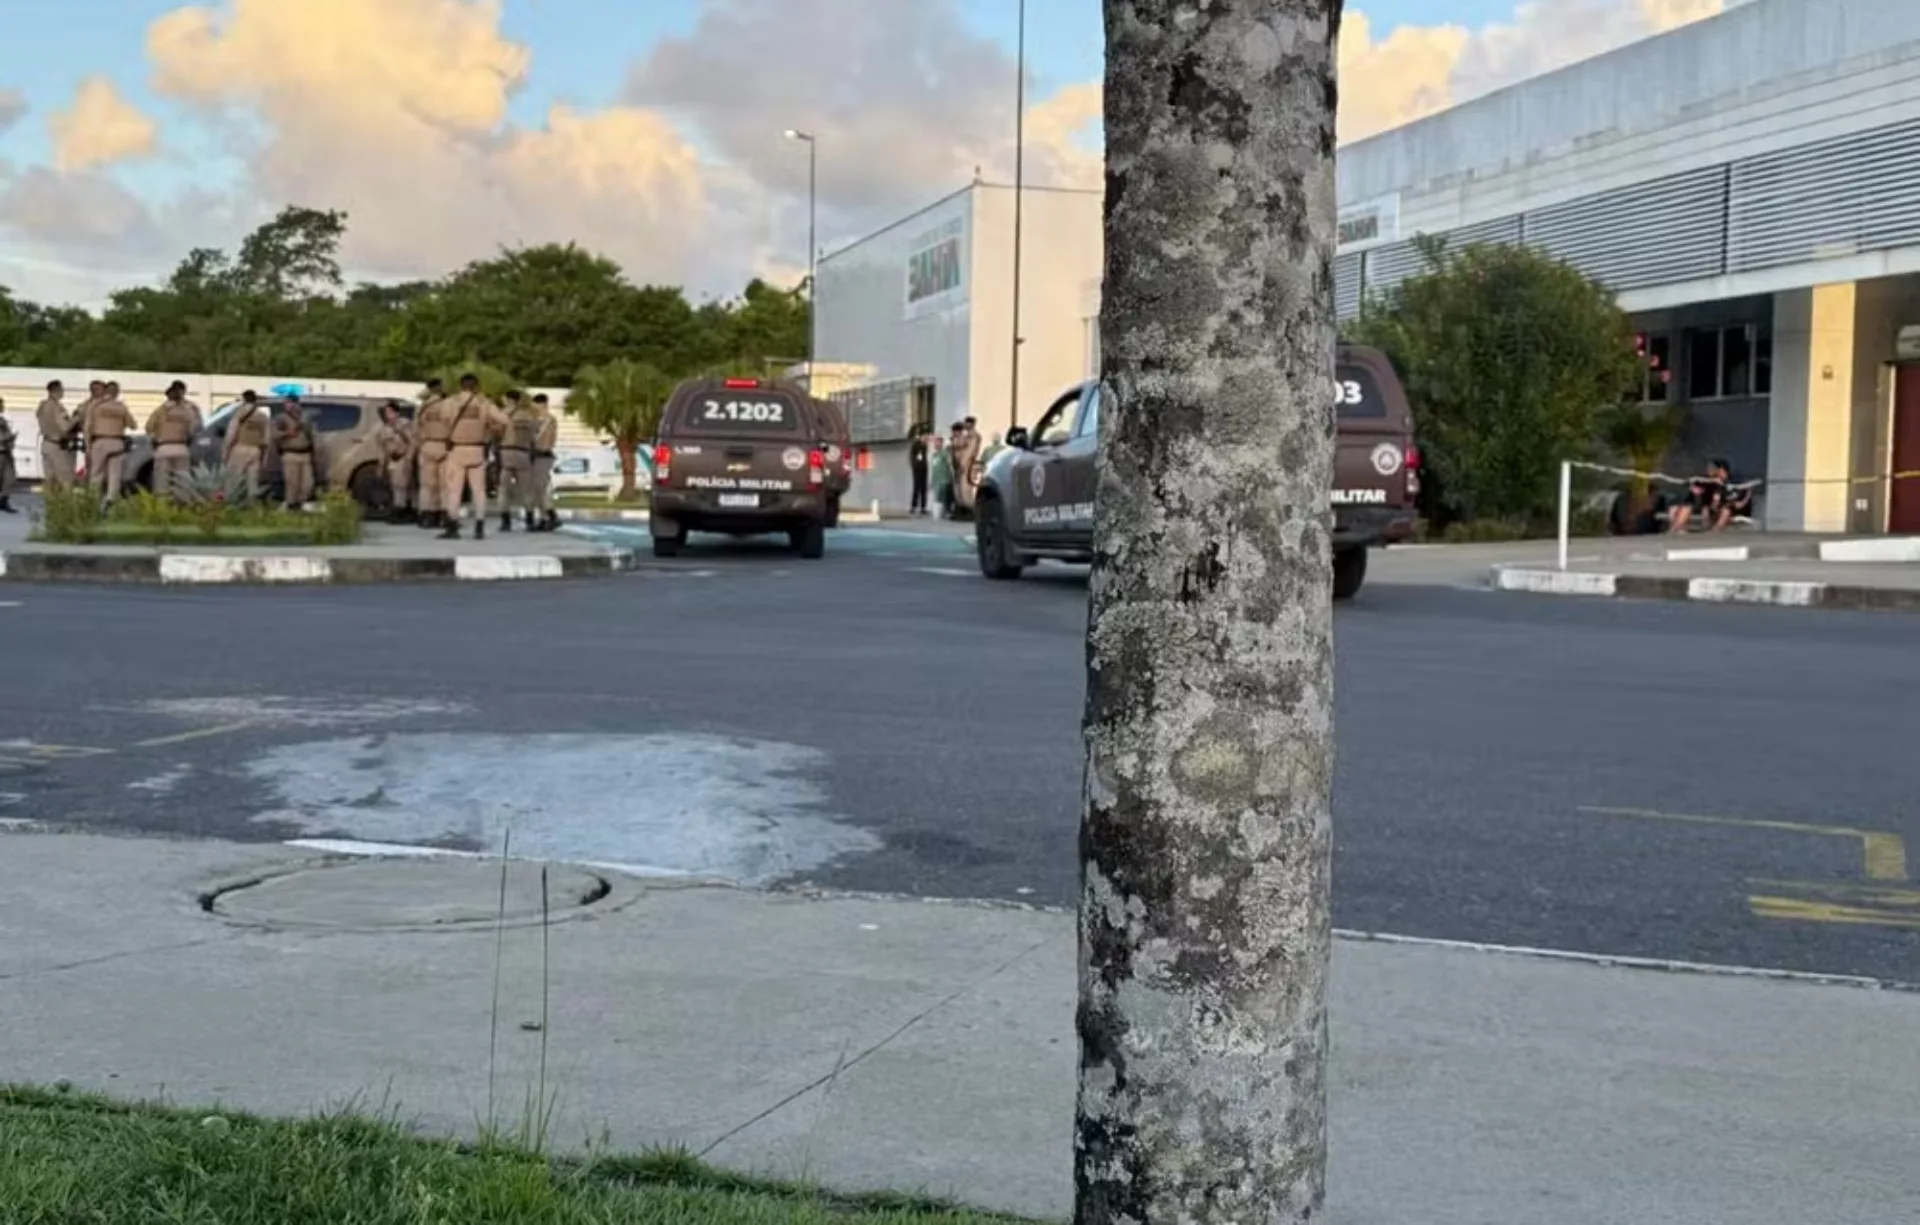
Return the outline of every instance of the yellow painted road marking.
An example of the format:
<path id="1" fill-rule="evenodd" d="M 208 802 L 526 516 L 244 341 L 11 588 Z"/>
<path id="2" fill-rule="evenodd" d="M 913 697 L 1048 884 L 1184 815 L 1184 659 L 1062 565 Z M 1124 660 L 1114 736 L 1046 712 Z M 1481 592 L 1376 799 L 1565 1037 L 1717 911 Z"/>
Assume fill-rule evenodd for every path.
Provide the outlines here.
<path id="1" fill-rule="evenodd" d="M 1904 881 L 1908 879 L 1906 850 L 1903 838 L 1897 834 L 1856 828 L 1787 821 L 1666 812 L 1657 810 L 1617 807 L 1582 806 L 1579 811 L 1597 814 L 1661 820 L 1683 823 L 1705 824 L 1854 839 L 1861 842 L 1865 874 L 1871 881 Z"/>
<path id="2" fill-rule="evenodd" d="M 34 758 L 55 760 L 79 758 L 111 754 L 116 750 L 110 748 L 58 745 L 33 743 L 25 747 L 27 755 Z"/>
<path id="3" fill-rule="evenodd" d="M 143 740 L 133 743 L 132 748 L 147 748 L 167 746 L 242 731 L 259 725 L 257 720 L 246 720 L 238 722 Z"/>
<path id="4" fill-rule="evenodd" d="M 1777 893 L 1754 894 L 1748 898 L 1751 910 L 1757 917 L 1848 925 L 1866 925 L 1920 929 L 1920 890 L 1872 885 L 1756 879 L 1748 883 L 1759 888 L 1796 893 L 1802 896 L 1782 896 Z"/>

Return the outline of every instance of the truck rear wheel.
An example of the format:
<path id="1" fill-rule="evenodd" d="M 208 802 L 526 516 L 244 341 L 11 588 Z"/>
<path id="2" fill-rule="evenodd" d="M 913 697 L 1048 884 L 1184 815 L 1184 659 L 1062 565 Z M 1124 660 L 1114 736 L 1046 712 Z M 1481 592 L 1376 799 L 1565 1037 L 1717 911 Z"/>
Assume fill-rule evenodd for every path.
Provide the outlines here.
<path id="1" fill-rule="evenodd" d="M 1366 575 L 1369 549 L 1359 547 L 1336 552 L 1333 558 L 1332 596 L 1336 600 L 1352 600 L 1363 587 Z"/>
<path id="2" fill-rule="evenodd" d="M 792 548 L 801 559 L 812 560 L 823 558 L 825 541 L 825 526 L 818 522 L 806 524 L 791 531 L 789 537 Z"/>

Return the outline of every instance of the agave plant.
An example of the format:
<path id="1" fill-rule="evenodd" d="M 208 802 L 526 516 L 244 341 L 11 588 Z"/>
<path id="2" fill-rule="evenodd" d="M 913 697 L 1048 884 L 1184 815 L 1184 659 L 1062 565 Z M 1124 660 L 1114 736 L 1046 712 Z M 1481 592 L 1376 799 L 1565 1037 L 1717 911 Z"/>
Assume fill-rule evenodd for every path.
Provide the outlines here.
<path id="1" fill-rule="evenodd" d="M 227 509 L 236 509 L 247 505 L 252 499 L 245 473 L 230 471 L 219 465 L 203 464 L 191 467 L 185 474 L 176 476 L 173 494 L 183 506 L 201 513 L 215 513 Z"/>

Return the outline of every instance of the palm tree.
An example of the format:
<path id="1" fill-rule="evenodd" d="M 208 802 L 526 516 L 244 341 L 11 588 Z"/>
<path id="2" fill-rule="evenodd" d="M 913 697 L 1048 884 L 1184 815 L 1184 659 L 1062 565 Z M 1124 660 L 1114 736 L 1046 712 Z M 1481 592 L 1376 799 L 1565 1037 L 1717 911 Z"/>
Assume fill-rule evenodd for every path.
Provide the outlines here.
<path id="1" fill-rule="evenodd" d="M 459 378 L 470 373 L 479 379 L 481 393 L 496 403 L 500 402 L 507 391 L 521 386 L 512 375 L 483 361 L 476 355 L 472 355 L 463 363 L 442 367 L 434 372 L 433 376 L 441 380 L 447 393 L 452 394 L 458 390 Z"/>
<path id="2" fill-rule="evenodd" d="M 674 380 L 651 364 L 622 358 L 597 366 L 586 367 L 577 374 L 566 404 L 566 411 L 591 429 L 612 438 L 620 458 L 622 473 L 621 501 L 636 498 L 637 459 L 640 448 L 657 434 L 662 410 L 674 387 Z"/>
<path id="3" fill-rule="evenodd" d="M 1650 499 L 1651 487 L 1650 474 L 1657 472 L 1680 435 L 1686 420 L 1686 407 L 1678 405 L 1648 408 L 1637 405 L 1623 405 L 1605 418 L 1602 435 L 1604 443 L 1626 462 L 1635 475 L 1628 479 L 1628 521 L 1644 512 Z"/>

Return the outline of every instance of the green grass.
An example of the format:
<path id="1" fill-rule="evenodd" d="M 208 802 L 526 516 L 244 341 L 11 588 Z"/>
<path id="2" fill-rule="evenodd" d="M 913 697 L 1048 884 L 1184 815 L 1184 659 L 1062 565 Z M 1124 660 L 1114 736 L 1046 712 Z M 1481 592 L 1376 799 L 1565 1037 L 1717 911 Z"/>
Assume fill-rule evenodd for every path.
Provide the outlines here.
<path id="1" fill-rule="evenodd" d="M 184 545 L 254 547 L 311 547 L 325 542 L 319 538 L 322 534 L 310 528 L 255 524 L 221 526 L 210 536 L 199 528 L 110 521 L 98 525 L 90 530 L 88 543 L 103 545 Z"/>
<path id="2" fill-rule="evenodd" d="M 1013 1225 L 1014 1220 L 902 1195 L 835 1195 L 815 1188 L 728 1175 L 679 1152 L 633 1157 L 552 1158 L 502 1144 L 465 1145 L 413 1136 L 388 1123 L 349 1113 L 300 1121 L 267 1120 L 230 1112 L 185 1111 L 23 1087 L 0 1089 L 0 1219 L 14 1225 L 486 1225 Z"/>
<path id="3" fill-rule="evenodd" d="M 603 494 L 583 492 L 555 494 L 554 501 L 556 507 L 572 509 L 644 509 L 648 504 L 647 494 L 643 491 L 630 498 L 608 498 Z"/>

